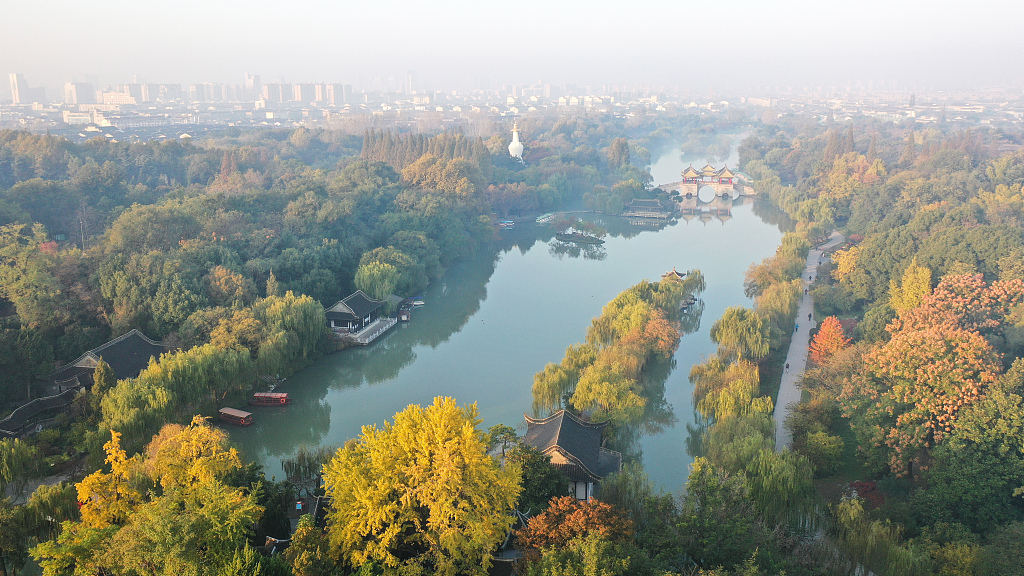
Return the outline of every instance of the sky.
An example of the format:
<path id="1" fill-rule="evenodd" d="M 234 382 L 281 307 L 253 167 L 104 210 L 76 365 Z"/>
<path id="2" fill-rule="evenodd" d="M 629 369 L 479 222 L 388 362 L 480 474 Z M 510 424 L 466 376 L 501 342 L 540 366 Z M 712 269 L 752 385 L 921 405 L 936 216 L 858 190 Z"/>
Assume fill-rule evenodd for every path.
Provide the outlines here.
<path id="1" fill-rule="evenodd" d="M 1024 86 L 1024 3 L 1017 0 L 858 0 L 725 0 L 698 2 L 687 0 L 555 0 L 500 2 L 491 0 L 411 1 L 291 0 L 287 2 L 218 0 L 0 0 L 0 73 L 22 72 L 30 86 L 59 86 L 70 79 L 91 81 L 98 86 L 132 81 L 190 84 L 203 81 L 241 83 L 245 72 L 260 74 L 264 82 L 345 82 L 364 88 L 414 71 L 416 88 L 442 90 L 543 82 L 551 84 L 676 86 L 697 91 L 732 91 L 779 87 L 873 85 L 886 88 L 957 89 L 973 86 Z"/>

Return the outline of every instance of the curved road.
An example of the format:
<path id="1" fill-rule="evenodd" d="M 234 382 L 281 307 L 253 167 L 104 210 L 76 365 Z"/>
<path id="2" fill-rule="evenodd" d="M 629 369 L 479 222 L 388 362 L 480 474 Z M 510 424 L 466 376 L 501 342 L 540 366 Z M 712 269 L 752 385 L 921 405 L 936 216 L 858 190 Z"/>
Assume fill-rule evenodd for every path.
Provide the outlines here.
<path id="1" fill-rule="evenodd" d="M 802 294 L 795 321 L 799 328 L 793 335 L 786 361 L 789 367 L 782 375 L 778 396 L 775 403 L 776 432 L 775 436 L 777 452 L 791 446 L 792 434 L 784 425 L 793 405 L 801 401 L 801 392 L 797 385 L 806 366 L 810 330 L 816 326 L 816 322 L 807 320 L 809 314 L 813 314 L 813 302 L 811 296 Z M 835 230 L 827 243 L 809 252 L 802 278 L 802 289 L 808 289 L 811 283 L 810 278 L 817 274 L 818 263 L 824 252 L 831 249 L 845 241 L 845 237 Z"/>

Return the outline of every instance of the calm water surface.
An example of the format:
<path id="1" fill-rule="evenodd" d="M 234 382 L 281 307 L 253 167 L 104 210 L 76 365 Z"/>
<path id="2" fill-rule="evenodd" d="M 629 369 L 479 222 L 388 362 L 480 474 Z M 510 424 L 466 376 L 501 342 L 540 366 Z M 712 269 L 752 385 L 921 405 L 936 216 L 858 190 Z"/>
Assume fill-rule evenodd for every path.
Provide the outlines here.
<path id="1" fill-rule="evenodd" d="M 280 462 L 302 445 L 339 445 L 359 434 L 363 425 L 383 423 L 410 404 L 428 404 L 437 395 L 453 396 L 461 403 L 477 403 L 485 428 L 501 422 L 525 431 L 523 414 L 531 410 L 531 378 L 548 362 L 560 361 L 566 347 L 583 340 L 591 319 L 621 291 L 643 279 L 657 280 L 666 270 L 700 268 L 707 281 L 701 322 L 695 332 L 684 335 L 672 364 L 656 370 L 655 380 L 664 382 L 664 402 L 630 441 L 619 446 L 629 457 L 641 459 L 651 478 L 666 490 L 677 491 L 683 486 L 692 460 L 686 449 L 687 427 L 695 422 L 687 371 L 716 349 L 708 337 L 709 328 L 728 306 L 750 304 L 742 290 L 743 273 L 752 264 L 773 254 L 781 239 L 778 215 L 749 201 L 733 209 L 731 220 L 682 220 L 658 230 L 637 228 L 622 220 L 608 218 L 604 223 L 611 233 L 600 251 L 586 254 L 561 253 L 552 241 L 553 229 L 529 223 L 502 232 L 502 241 L 453 266 L 424 296 L 426 306 L 416 309 L 411 324 L 402 324 L 368 347 L 350 349 L 333 354 L 288 379 L 283 389 L 293 395 L 293 404 L 285 408 L 255 408 L 256 424 L 229 432 L 248 458 L 265 464 L 268 476 L 282 477 Z M 681 169 L 691 162 L 702 167 L 706 158 L 682 156 L 675 150 L 667 152 L 651 167 L 657 183 L 678 180 Z"/>

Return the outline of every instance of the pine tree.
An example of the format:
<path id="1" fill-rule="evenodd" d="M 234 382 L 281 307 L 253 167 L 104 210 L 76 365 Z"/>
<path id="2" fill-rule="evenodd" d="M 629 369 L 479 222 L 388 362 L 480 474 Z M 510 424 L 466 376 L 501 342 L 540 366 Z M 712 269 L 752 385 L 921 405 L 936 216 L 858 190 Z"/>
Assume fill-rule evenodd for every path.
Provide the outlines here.
<path id="1" fill-rule="evenodd" d="M 92 393 L 100 398 L 106 391 L 111 389 L 116 383 L 116 378 L 111 368 L 101 357 L 93 375 L 93 382 Z"/>
<path id="2" fill-rule="evenodd" d="M 912 167 L 916 160 L 916 154 L 915 135 L 913 129 L 907 138 L 906 145 L 899 161 L 902 166 L 907 167 Z"/>
<path id="3" fill-rule="evenodd" d="M 871 140 L 869 147 L 867 156 L 867 160 L 869 164 L 873 162 L 877 157 L 877 134 L 873 134 Z"/>
<path id="4" fill-rule="evenodd" d="M 828 141 L 824 153 L 823 160 L 827 163 L 832 163 L 839 155 L 839 139 L 835 130 L 831 129 L 828 132 Z"/>
<path id="5" fill-rule="evenodd" d="M 844 145 L 843 153 L 846 154 L 854 152 L 855 144 L 853 129 L 852 123 L 849 127 Z"/>
<path id="6" fill-rule="evenodd" d="M 280 296 L 280 287 L 273 270 L 271 270 L 266 285 L 266 296 L 269 297 L 276 296 Z"/>

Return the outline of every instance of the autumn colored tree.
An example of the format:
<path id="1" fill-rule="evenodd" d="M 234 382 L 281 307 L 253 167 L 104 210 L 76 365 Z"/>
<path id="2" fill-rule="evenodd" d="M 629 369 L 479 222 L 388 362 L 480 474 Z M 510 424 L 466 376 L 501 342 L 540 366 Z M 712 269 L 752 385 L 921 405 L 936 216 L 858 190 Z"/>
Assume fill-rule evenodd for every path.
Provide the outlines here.
<path id="1" fill-rule="evenodd" d="M 810 346 L 810 359 L 816 364 L 822 364 L 835 353 L 848 345 L 850 341 L 845 335 L 843 328 L 838 319 L 834 316 L 829 316 L 823 320 Z"/>
<path id="2" fill-rule="evenodd" d="M 940 324 L 929 328 L 902 330 L 895 333 L 889 342 L 876 348 L 865 356 L 867 375 L 861 384 L 846 386 L 839 398 L 847 414 L 860 416 L 854 426 L 868 437 L 872 444 L 887 451 L 889 466 L 897 474 L 907 474 L 910 463 L 920 459 L 923 451 L 937 445 L 953 430 L 960 411 L 982 396 L 1001 371 L 999 360 L 990 345 L 980 334 L 947 324 Z"/>
<path id="3" fill-rule="evenodd" d="M 905 312 L 887 328 L 891 332 L 910 329 L 923 329 L 940 324 L 944 324 L 978 332 L 986 336 L 1000 336 L 1003 332 L 1007 318 L 1013 308 L 1024 302 L 1024 281 L 1017 279 L 994 281 L 989 285 L 980 274 L 948 275 L 942 278 L 933 291 L 923 297 L 919 306 Z"/>
<path id="4" fill-rule="evenodd" d="M 501 468 L 489 454 L 475 406 L 458 407 L 454 399 L 439 397 L 427 408 L 411 405 L 382 427 L 365 426 L 358 440 L 339 450 L 324 468 L 324 486 L 333 503 L 327 519 L 331 549 L 353 568 L 373 561 L 390 571 L 398 570 L 451 575 L 458 573 L 485 574 L 495 546 L 502 541 L 513 519 L 508 513 L 515 505 L 521 488 L 517 472 Z"/>
<path id="5" fill-rule="evenodd" d="M 611 541 L 626 541 L 632 537 L 634 529 L 633 523 L 624 512 L 611 505 L 596 500 L 582 501 L 570 496 L 561 496 L 551 500 L 546 510 L 530 519 L 526 527 L 516 531 L 517 542 L 524 547 L 533 550 L 563 547 L 575 538 L 592 534 L 601 536 Z"/>
<path id="6" fill-rule="evenodd" d="M 224 474 L 241 466 L 237 452 L 227 446 L 227 434 L 210 426 L 203 417 L 196 417 L 189 426 L 168 425 L 147 447 L 146 456 L 138 455 L 129 458 L 120 445 L 120 435 L 114 431 L 105 447 L 110 472 L 97 471 L 77 485 L 82 521 L 65 520 L 56 540 L 44 542 L 31 551 L 47 576 L 66 574 L 219 574 L 236 564 L 241 553 L 247 566 L 255 559 L 246 549 L 246 535 L 263 513 L 255 493 L 226 485 L 222 480 Z"/>
<path id="7" fill-rule="evenodd" d="M 931 283 L 932 277 L 930 268 L 918 265 L 916 256 L 904 272 L 901 283 L 897 283 L 894 277 L 890 282 L 890 305 L 898 312 L 903 312 L 917 307 L 925 296 L 931 292 L 932 288 Z"/>
<path id="8" fill-rule="evenodd" d="M 315 526 L 314 518 L 308 514 L 301 517 L 292 538 L 292 542 L 285 551 L 284 555 L 295 576 L 331 576 L 338 573 L 337 562 L 332 556 L 328 539 L 324 530 Z"/>
<path id="9" fill-rule="evenodd" d="M 856 268 L 859 256 L 862 249 L 860 246 L 852 246 L 844 250 L 840 250 L 835 252 L 832 257 L 836 265 L 832 272 L 833 278 L 840 282 L 847 278 Z"/>

